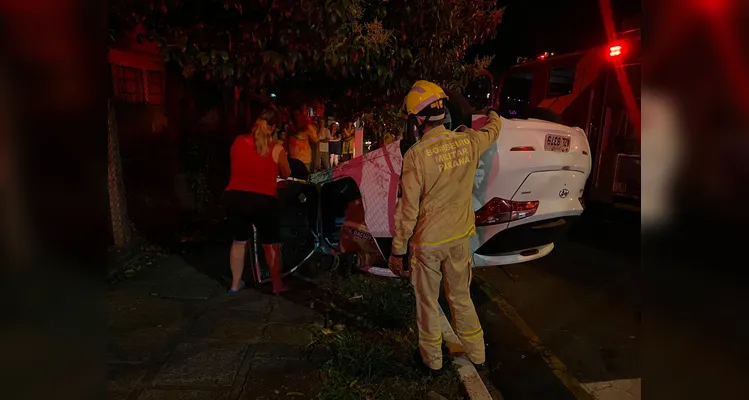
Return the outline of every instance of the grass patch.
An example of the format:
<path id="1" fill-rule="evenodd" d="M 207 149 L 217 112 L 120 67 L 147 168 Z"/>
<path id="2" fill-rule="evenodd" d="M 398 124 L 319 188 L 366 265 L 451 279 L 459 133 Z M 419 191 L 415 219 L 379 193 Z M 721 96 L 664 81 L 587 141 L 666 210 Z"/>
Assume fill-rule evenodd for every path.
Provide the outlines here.
<path id="1" fill-rule="evenodd" d="M 374 329 L 380 329 L 384 328 L 413 331 L 416 327 L 415 310 L 415 299 L 413 290 L 407 280 L 386 278 L 362 274 L 356 274 L 348 278 L 339 280 L 334 290 L 334 298 L 345 302 L 346 310 L 355 313 L 363 327 Z"/>
<path id="2" fill-rule="evenodd" d="M 433 378 L 426 375 L 418 368 L 413 356 L 417 349 L 418 337 L 415 319 L 415 301 L 412 289 L 406 280 L 397 280 L 362 274 L 358 274 L 335 281 L 329 289 L 333 299 L 330 305 L 331 329 L 326 329 L 318 334 L 313 347 L 323 347 L 328 356 L 322 367 L 325 377 L 324 388 L 317 398 L 323 400 L 387 400 L 422 399 L 430 389 L 450 399 L 460 399 L 464 397 L 459 379 L 449 360 L 445 359 L 445 365 L 450 367 L 449 371 L 440 377 Z"/>

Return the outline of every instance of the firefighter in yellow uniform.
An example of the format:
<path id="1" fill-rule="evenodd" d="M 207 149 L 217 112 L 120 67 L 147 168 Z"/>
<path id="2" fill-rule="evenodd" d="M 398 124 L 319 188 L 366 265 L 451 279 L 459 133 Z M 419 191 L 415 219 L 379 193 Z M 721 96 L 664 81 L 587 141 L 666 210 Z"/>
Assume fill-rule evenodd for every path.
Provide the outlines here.
<path id="1" fill-rule="evenodd" d="M 442 334 L 438 301 L 441 281 L 444 275 L 446 295 L 451 308 L 454 328 L 463 345 L 467 355 L 474 364 L 481 365 L 485 363 L 485 348 L 482 329 L 471 298 L 469 289 L 472 276 L 469 239 L 475 232 L 475 220 L 471 197 L 475 171 L 481 154 L 497 140 L 501 126 L 500 117 L 493 111 L 488 112 L 488 122 L 481 131 L 469 130 L 461 132 L 448 131 L 444 126 L 445 110 L 443 102 L 448 97 L 438 85 L 425 81 L 418 81 L 412 87 L 405 100 L 405 108 L 409 118 L 419 131 L 421 139 L 405 153 L 401 177 L 401 197 L 395 211 L 395 229 L 389 266 L 394 273 L 410 277 L 415 291 L 421 360 L 429 370 L 437 373 L 442 370 Z M 408 271 L 403 271 L 405 254 L 410 254 Z"/>

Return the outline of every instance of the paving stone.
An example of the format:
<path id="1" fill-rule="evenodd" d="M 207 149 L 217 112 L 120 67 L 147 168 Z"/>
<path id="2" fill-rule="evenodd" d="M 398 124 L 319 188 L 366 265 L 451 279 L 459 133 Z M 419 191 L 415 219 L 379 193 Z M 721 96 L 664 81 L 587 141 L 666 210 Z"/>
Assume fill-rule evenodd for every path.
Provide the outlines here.
<path id="1" fill-rule="evenodd" d="M 162 348 L 187 325 L 193 311 L 185 303 L 175 300 L 161 299 L 149 296 L 141 299 L 138 303 L 117 317 L 109 325 L 108 361 L 142 362 L 148 359 L 155 352 Z"/>
<path id="2" fill-rule="evenodd" d="M 263 342 L 301 346 L 308 346 L 312 341 L 312 331 L 313 327 L 310 325 L 300 325 L 277 323 L 269 323 L 264 332 Z"/>
<path id="3" fill-rule="evenodd" d="M 144 327 L 169 327 L 176 328 L 184 326 L 195 310 L 189 304 L 178 300 L 170 299 L 163 299 L 153 296 L 147 296 L 142 298 L 135 304 L 120 315 L 113 321 L 109 328 L 109 334 L 126 334 L 136 332 Z"/>
<path id="4" fill-rule="evenodd" d="M 269 322 L 296 324 L 309 324 L 321 321 L 325 318 L 313 309 L 310 309 L 308 305 L 304 305 L 296 304 L 288 300 L 280 298 L 274 301 L 274 305 L 272 311 L 269 317 Z"/>
<path id="5" fill-rule="evenodd" d="M 166 260 L 145 269 L 127 281 L 118 285 L 125 290 L 135 292 L 141 292 L 145 290 L 163 297 L 183 299 L 205 300 L 216 294 L 220 287 L 217 282 L 194 268 L 177 255 L 171 255 Z"/>
<path id="6" fill-rule="evenodd" d="M 247 350 L 250 345 L 235 343 L 226 344 L 220 343 L 183 343 L 177 347 L 168 361 L 161 369 L 152 382 L 157 385 L 204 385 L 231 386 Z"/>
<path id="7" fill-rule="evenodd" d="M 219 312 L 201 316 L 190 329 L 187 340 L 192 341 L 244 342 L 249 343 L 256 343 L 261 341 L 265 324 L 264 319 L 257 316 L 257 315 L 239 312 Z"/>
<path id="8" fill-rule="evenodd" d="M 107 380 L 108 390 L 114 392 L 125 392 L 127 395 L 133 389 L 134 389 L 147 372 L 147 368 L 143 365 L 139 364 L 119 363 L 111 363 L 107 365 Z"/>
<path id="9" fill-rule="evenodd" d="M 125 281 L 118 283 L 117 287 L 124 290 L 135 292 L 139 292 L 147 290 L 152 292 L 162 286 L 166 282 L 171 281 L 180 276 L 183 271 L 191 266 L 186 266 L 182 263 L 177 263 L 173 257 L 169 257 L 168 259 L 160 263 L 148 266 L 130 278 Z"/>
<path id="10" fill-rule="evenodd" d="M 301 359 L 304 355 L 304 347 L 295 344 L 273 343 L 260 343 L 256 345 L 254 357 L 257 358 L 267 358 L 290 359 Z"/>
<path id="11" fill-rule="evenodd" d="M 193 269 L 184 273 L 179 277 L 167 282 L 160 286 L 159 291 L 159 295 L 163 297 L 170 298 L 200 300 L 207 300 L 219 292 L 220 288 L 219 283 L 212 279 Z"/>
<path id="12" fill-rule="evenodd" d="M 322 387 L 321 373 L 318 368 L 313 364 L 299 360 L 257 359 L 253 360 L 253 367 L 246 382 L 241 399 L 246 400 L 298 399 L 313 399 Z"/>
<path id="13" fill-rule="evenodd" d="M 250 289 L 242 292 L 240 294 L 232 296 L 232 301 L 226 303 L 226 308 L 233 311 L 240 311 L 255 314 L 264 318 L 268 315 L 271 310 L 272 304 L 272 298 Z"/>
<path id="14" fill-rule="evenodd" d="M 129 396 L 131 391 L 129 390 L 127 391 L 109 390 L 107 392 L 107 399 L 110 400 L 126 400 L 128 396 Z"/>
<path id="15" fill-rule="evenodd" d="M 294 358 L 272 358 L 258 357 L 256 356 L 253 360 L 250 374 L 281 374 L 292 375 L 304 372 L 318 371 L 319 367 L 316 363 L 296 357 Z"/>
<path id="16" fill-rule="evenodd" d="M 153 389 L 146 389 L 139 395 L 138 400 L 217 400 L 223 397 L 225 391 L 193 390 L 175 390 Z"/>
<path id="17" fill-rule="evenodd" d="M 179 329 L 172 329 L 161 327 L 145 327 L 135 332 L 124 334 L 110 335 L 108 346 L 107 362 L 145 362 L 158 354 L 157 352 L 165 347 L 173 337 L 179 333 Z"/>

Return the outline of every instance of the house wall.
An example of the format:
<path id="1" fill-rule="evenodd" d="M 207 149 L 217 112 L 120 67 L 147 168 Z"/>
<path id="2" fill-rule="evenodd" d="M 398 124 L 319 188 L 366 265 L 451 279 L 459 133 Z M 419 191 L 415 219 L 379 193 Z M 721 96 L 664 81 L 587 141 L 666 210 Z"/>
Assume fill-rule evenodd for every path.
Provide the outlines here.
<path id="1" fill-rule="evenodd" d="M 177 195 L 179 164 L 178 158 L 180 121 L 181 91 L 174 89 L 174 83 L 181 85 L 179 80 L 167 79 L 167 71 L 164 59 L 155 43 L 151 43 L 143 38 L 144 30 L 139 27 L 126 35 L 111 48 L 108 54 L 114 107 L 116 114 L 124 179 L 130 215 L 140 232 L 151 239 L 161 239 L 173 231 L 178 217 L 180 202 Z"/>

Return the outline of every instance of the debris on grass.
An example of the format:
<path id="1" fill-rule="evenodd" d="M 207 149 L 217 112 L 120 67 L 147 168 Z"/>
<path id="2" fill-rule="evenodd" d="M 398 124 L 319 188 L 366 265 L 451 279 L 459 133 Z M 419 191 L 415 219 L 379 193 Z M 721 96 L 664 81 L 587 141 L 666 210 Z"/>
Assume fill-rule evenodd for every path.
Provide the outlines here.
<path id="1" fill-rule="evenodd" d="M 140 237 L 136 237 L 132 246 L 124 249 L 113 247 L 108 248 L 107 252 L 108 264 L 108 282 L 111 284 L 130 278 L 142 270 L 147 268 L 158 267 L 161 263 L 168 256 L 164 249 L 157 246 L 150 244 Z"/>

